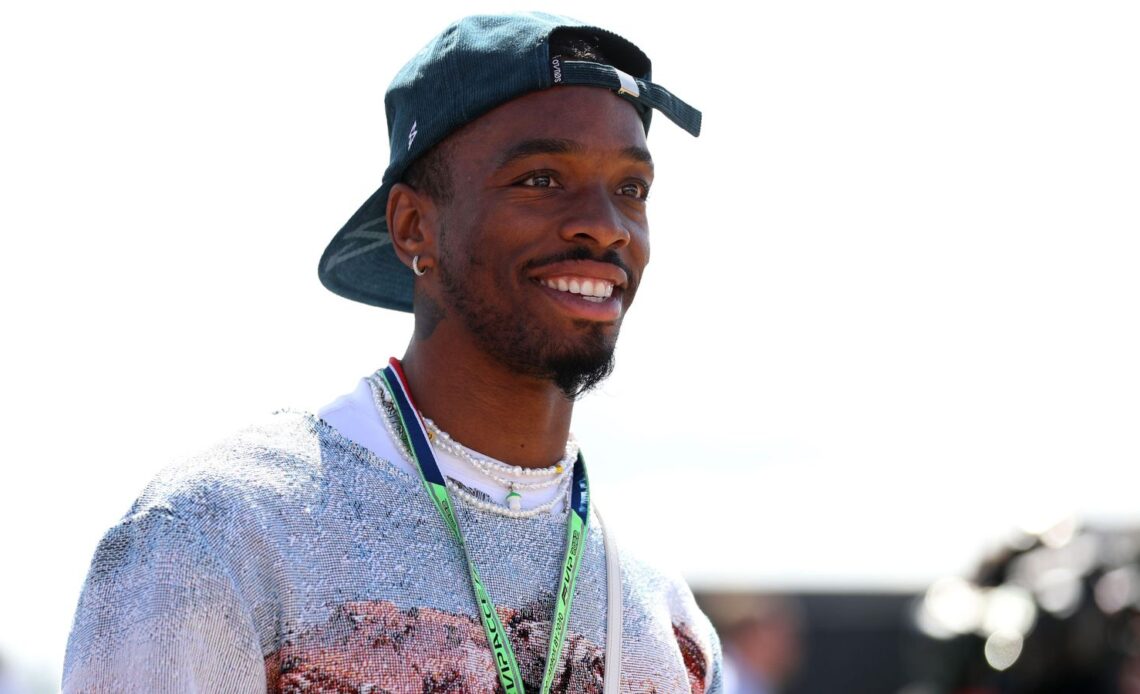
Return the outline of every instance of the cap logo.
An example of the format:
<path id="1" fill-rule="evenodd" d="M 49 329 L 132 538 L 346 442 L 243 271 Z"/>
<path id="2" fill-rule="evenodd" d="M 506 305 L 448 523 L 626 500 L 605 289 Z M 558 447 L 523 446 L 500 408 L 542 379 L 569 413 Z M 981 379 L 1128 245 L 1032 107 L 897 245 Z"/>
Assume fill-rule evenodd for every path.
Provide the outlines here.
<path id="1" fill-rule="evenodd" d="M 562 82 L 562 71 L 561 56 L 554 56 L 551 62 L 553 83 L 557 84 Z"/>
<path id="2" fill-rule="evenodd" d="M 325 272 L 346 261 L 384 246 L 391 244 L 391 238 L 385 227 L 381 226 L 386 223 L 386 219 L 382 217 L 370 220 L 343 235 L 345 244 L 326 260 Z"/>
<path id="3" fill-rule="evenodd" d="M 408 137 L 408 143 L 407 145 L 409 152 L 418 133 L 417 128 L 418 121 L 414 121 L 409 132 Z"/>

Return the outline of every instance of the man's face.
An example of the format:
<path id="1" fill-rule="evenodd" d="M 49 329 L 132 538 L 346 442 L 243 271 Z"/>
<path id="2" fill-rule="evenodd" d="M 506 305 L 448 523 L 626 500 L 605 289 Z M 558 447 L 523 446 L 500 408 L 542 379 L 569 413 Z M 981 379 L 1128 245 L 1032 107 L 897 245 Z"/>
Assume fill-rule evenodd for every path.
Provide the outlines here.
<path id="1" fill-rule="evenodd" d="M 441 229 L 439 268 L 445 314 L 462 322 L 462 329 L 484 353 L 515 371 L 553 381 L 571 398 L 608 375 L 621 322 L 631 303 L 650 255 L 645 198 L 653 176 L 642 123 L 634 107 L 607 90 L 587 87 L 560 87 L 530 94 L 500 106 L 454 135 L 450 160 L 454 196 L 440 211 Z"/>

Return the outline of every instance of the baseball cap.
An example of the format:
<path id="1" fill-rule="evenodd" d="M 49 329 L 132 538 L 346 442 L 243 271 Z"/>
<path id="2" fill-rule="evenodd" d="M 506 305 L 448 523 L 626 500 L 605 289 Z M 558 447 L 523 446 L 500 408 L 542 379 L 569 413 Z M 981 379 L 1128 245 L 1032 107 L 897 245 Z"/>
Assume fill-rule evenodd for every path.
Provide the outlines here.
<path id="1" fill-rule="evenodd" d="M 407 312 L 412 311 L 413 273 L 396 256 L 386 224 L 387 199 L 392 186 L 401 180 L 410 164 L 453 132 L 501 104 L 531 92 L 563 85 L 593 86 L 612 90 L 635 106 L 647 131 L 655 109 L 693 135 L 699 135 L 702 114 L 651 80 L 651 61 L 637 46 L 614 33 L 561 16 L 537 13 L 470 16 L 451 24 L 410 60 L 398 73 L 386 91 L 385 104 L 390 144 L 390 160 L 379 188 L 333 237 L 320 259 L 318 274 L 324 286 L 340 296 L 367 304 Z M 563 37 L 590 37 L 611 65 L 551 54 L 551 41 Z"/>

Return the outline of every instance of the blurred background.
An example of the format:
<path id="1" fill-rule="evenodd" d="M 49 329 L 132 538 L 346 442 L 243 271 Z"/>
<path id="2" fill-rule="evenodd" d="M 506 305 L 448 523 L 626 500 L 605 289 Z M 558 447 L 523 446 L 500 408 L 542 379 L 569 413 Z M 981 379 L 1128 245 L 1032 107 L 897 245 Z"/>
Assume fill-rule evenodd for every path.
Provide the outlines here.
<path id="1" fill-rule="evenodd" d="M 704 133 L 696 141 L 658 117 L 649 138 L 659 171 L 651 199 L 653 261 L 623 333 L 615 376 L 577 407 L 574 429 L 589 458 L 597 498 L 625 546 L 682 570 L 722 632 L 738 692 L 895 693 L 1138 692 L 1137 557 L 1139 436 L 1140 158 L 1140 6 L 1125 2 L 816 2 L 655 6 L 584 1 L 572 5 L 531 4 L 603 25 L 636 41 L 653 59 L 656 80 L 705 112 Z M 378 185 L 388 156 L 382 92 L 397 68 L 449 20 L 471 12 L 519 9 L 491 3 L 47 2 L 0 8 L 0 218 L 4 464 L 0 496 L 0 693 L 55 691 L 72 615 L 94 546 L 156 472 L 278 408 L 315 411 L 403 350 L 411 321 L 329 295 L 316 281 L 316 260 L 334 232 Z"/>

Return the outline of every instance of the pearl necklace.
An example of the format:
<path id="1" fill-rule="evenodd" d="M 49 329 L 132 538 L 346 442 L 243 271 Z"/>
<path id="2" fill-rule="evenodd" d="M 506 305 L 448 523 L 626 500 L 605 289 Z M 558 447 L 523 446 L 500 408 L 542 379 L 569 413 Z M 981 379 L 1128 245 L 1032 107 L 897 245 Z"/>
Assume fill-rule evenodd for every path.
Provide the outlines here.
<path id="1" fill-rule="evenodd" d="M 431 443 L 443 451 L 468 462 L 479 471 L 510 490 L 506 499 L 508 507 L 493 503 L 467 491 L 457 484 L 449 484 L 450 491 L 463 500 L 476 508 L 514 518 L 530 518 L 545 514 L 566 498 L 570 488 L 572 462 L 578 456 L 578 446 L 571 436 L 567 443 L 566 454 L 562 461 L 548 468 L 534 469 L 511 465 L 490 459 L 477 457 L 439 428 L 429 419 L 425 417 Z M 399 451 L 406 462 L 414 469 L 417 465 L 403 436 L 397 431 L 394 420 L 398 415 L 392 396 L 382 382 L 375 382 L 373 391 L 383 397 L 377 399 L 382 406 L 382 419 L 391 439 L 398 443 Z M 550 501 L 526 510 L 521 510 L 521 496 L 515 489 L 538 489 L 547 488 L 558 483 L 559 489 Z M 523 476 L 548 476 L 552 479 L 531 483 L 515 482 L 490 472 L 492 468 Z"/>
<path id="2" fill-rule="evenodd" d="M 508 501 L 512 506 L 507 507 L 488 501 L 465 490 L 455 484 L 449 485 L 449 491 L 476 508 L 486 511 L 520 519 L 531 518 L 549 513 L 558 503 L 564 501 L 569 491 L 571 476 L 566 475 L 557 494 L 550 501 L 526 510 L 520 508 L 517 494 L 513 497 L 508 494 Z"/>
<path id="3" fill-rule="evenodd" d="M 571 461 L 577 457 L 577 444 L 571 438 L 567 443 L 564 458 L 552 467 L 534 469 L 511 465 L 477 455 L 471 450 L 455 441 L 426 416 L 424 420 L 433 446 L 463 460 L 480 472 L 499 484 L 508 488 L 506 499 L 509 511 L 518 513 L 522 511 L 521 507 L 522 497 L 518 490 L 539 490 L 558 485 L 560 490 L 551 501 L 527 511 L 532 512 L 538 509 L 549 510 L 558 502 L 569 488 Z M 534 482 L 519 482 L 496 472 L 525 477 L 546 477 L 546 479 Z"/>
<path id="4" fill-rule="evenodd" d="M 507 464 L 478 455 L 466 447 L 456 442 L 429 419 L 425 417 L 424 421 L 435 445 L 442 450 L 464 460 L 488 477 L 501 485 L 517 490 L 536 490 L 545 489 L 561 483 L 573 464 L 578 454 L 578 447 L 572 436 L 567 442 L 563 459 L 554 465 L 546 468 L 529 468 Z M 521 482 L 511 477 L 543 477 L 547 478 L 534 482 Z"/>

